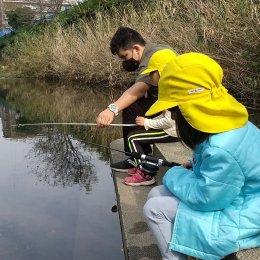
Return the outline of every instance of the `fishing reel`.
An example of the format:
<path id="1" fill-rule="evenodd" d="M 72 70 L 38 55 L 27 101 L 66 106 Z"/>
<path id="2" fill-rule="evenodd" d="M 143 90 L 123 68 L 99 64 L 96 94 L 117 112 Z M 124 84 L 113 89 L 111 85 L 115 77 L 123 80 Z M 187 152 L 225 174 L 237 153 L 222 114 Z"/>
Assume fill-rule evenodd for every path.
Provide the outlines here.
<path id="1" fill-rule="evenodd" d="M 148 161 L 146 160 L 141 160 L 141 163 L 139 167 L 145 174 L 147 174 L 151 176 L 155 176 L 157 173 L 159 169 L 159 165 L 157 163 Z"/>
<path id="2" fill-rule="evenodd" d="M 159 166 L 164 166 L 169 167 L 178 166 L 181 164 L 174 162 L 168 162 L 167 160 L 161 159 L 160 159 L 143 154 L 137 153 L 138 152 L 133 152 L 132 151 L 131 156 L 137 159 L 140 159 L 141 163 L 139 167 L 145 173 L 149 175 L 154 176 L 156 175 L 158 170 L 159 170 Z"/>

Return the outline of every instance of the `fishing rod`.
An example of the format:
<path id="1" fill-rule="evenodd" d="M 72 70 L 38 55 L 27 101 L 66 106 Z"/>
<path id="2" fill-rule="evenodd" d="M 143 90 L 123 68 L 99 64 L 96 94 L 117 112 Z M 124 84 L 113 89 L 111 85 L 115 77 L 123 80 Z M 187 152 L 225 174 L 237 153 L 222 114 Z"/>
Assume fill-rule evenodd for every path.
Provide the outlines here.
<path id="1" fill-rule="evenodd" d="M 156 173 L 159 169 L 159 166 L 164 166 L 169 167 L 180 166 L 181 164 L 174 162 L 170 162 L 164 159 L 160 159 L 150 156 L 136 152 L 126 152 L 106 146 L 97 144 L 96 143 L 84 140 L 80 140 L 80 141 L 93 145 L 103 148 L 119 152 L 125 154 L 141 161 L 141 163 L 140 168 L 150 175 L 156 175 Z M 95 126 L 98 124 L 94 123 L 36 123 L 32 124 L 25 124 L 11 125 L 16 127 L 31 126 L 36 126 L 55 125 L 78 125 L 91 126 Z M 136 126 L 136 124 L 110 124 L 110 126 Z"/>
<path id="2" fill-rule="evenodd" d="M 160 159 L 150 156 L 136 152 L 128 152 L 122 151 L 117 149 L 102 145 L 97 144 L 89 141 L 81 140 L 82 141 L 86 143 L 90 144 L 103 148 L 118 152 L 123 153 L 136 159 L 138 159 L 149 164 L 150 163 L 155 164 L 158 166 L 163 166 L 170 167 L 179 166 L 182 164 L 175 162 L 170 162 L 164 159 Z"/>
<path id="3" fill-rule="evenodd" d="M 29 124 L 30 123 L 26 124 L 22 124 L 12 125 L 12 127 L 16 127 L 33 126 L 40 126 L 57 125 L 74 125 L 91 126 L 97 126 L 97 123 L 33 123 Z M 136 124 L 125 124 L 111 123 L 113 124 L 109 124 L 109 126 L 118 126 L 123 127 L 121 126 L 127 127 L 136 126 Z"/>
<path id="4" fill-rule="evenodd" d="M 150 156 L 136 152 L 126 152 L 105 146 L 94 143 L 89 141 L 81 140 L 81 141 L 97 146 L 107 149 L 116 151 L 122 153 L 123 153 L 136 159 L 138 159 L 142 161 L 147 161 L 147 163 L 154 163 L 158 165 L 159 166 L 163 166 L 170 167 L 177 166 L 181 165 L 181 164 L 174 162 L 170 162 L 166 160 L 162 159 L 160 159 Z M 96 123 L 56 123 L 50 122 L 48 123 L 40 123 L 24 124 L 12 125 L 12 127 L 34 126 L 54 125 L 78 125 L 91 126 L 95 126 L 98 124 Z M 128 127 L 132 126 L 136 126 L 136 124 L 110 124 L 110 126 L 128 126 Z"/>

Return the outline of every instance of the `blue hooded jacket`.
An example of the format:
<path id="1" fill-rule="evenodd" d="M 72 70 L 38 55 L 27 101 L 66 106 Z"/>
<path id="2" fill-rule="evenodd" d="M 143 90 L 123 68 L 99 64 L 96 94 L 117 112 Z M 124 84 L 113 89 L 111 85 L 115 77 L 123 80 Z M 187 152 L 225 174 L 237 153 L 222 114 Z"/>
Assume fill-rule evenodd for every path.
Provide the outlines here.
<path id="1" fill-rule="evenodd" d="M 260 130 L 249 121 L 244 127 L 226 132 L 212 135 L 209 139 L 197 146 L 193 154 L 193 169 L 189 170 L 182 167 L 173 167 L 166 173 L 163 179 L 163 184 L 180 200 L 174 224 L 172 239 L 169 246 L 172 250 L 203 259 L 211 260 L 220 259 L 229 254 L 240 250 L 249 248 L 260 247 Z"/>

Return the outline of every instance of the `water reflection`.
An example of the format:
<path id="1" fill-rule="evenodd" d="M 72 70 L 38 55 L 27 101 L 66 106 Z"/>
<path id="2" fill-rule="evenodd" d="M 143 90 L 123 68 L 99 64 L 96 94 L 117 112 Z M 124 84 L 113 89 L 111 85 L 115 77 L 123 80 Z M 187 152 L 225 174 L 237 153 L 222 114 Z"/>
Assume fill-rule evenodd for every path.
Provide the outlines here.
<path id="1" fill-rule="evenodd" d="M 91 152 L 86 153 L 82 144 L 71 137 L 68 132 L 62 128 L 44 127 L 36 127 L 38 128 L 28 127 L 24 128 L 14 127 L 15 122 L 19 119 L 19 115 L 13 110 L 6 107 L 2 104 L 0 107 L 0 117 L 2 118 L 3 132 L 3 136 L 7 138 L 17 138 L 34 137 L 40 133 L 42 136 L 37 138 L 32 149 L 28 154 L 28 159 L 32 160 L 35 158 L 40 162 L 39 164 L 33 163 L 29 166 L 36 166 L 32 171 L 35 173 L 40 181 L 44 181 L 51 185 L 55 186 L 59 185 L 66 186 L 71 186 L 77 183 L 80 187 L 84 187 L 86 192 L 91 191 L 91 185 L 97 182 L 97 177 L 95 173 L 93 164 L 91 162 Z"/>
<path id="2" fill-rule="evenodd" d="M 44 89 L 37 91 L 27 85 L 21 85 L 16 88 L 6 92 L 5 99 L 0 102 L 0 133 L 0 163 L 1 167 L 0 182 L 0 259 L 17 260 L 35 259 L 40 260 L 82 260 L 89 259 L 93 260 L 106 259 L 108 251 L 110 259 L 119 260 L 124 259 L 118 213 L 111 213 L 111 208 L 116 202 L 114 187 L 110 169 L 104 155 L 96 149 L 87 147 L 76 138 L 81 137 L 95 137 L 102 143 L 102 133 L 93 129 L 87 129 L 66 127 L 58 128 L 23 128 L 11 127 L 19 122 L 32 122 L 51 121 L 55 118 L 59 121 L 65 121 L 65 115 L 62 120 L 58 118 L 60 108 L 55 104 L 51 107 L 52 98 L 45 94 Z M 74 103 L 78 110 L 82 104 L 74 101 L 66 102 L 70 105 Z M 61 91 L 59 96 L 56 92 L 55 101 L 58 96 L 62 98 Z M 70 121 L 74 121 L 71 116 Z M 44 96 L 45 100 L 40 99 Z M 110 132 L 114 137 L 114 133 Z"/>
<path id="3" fill-rule="evenodd" d="M 91 153 L 85 151 L 82 144 L 73 139 L 66 133 L 59 132 L 57 128 L 50 128 L 45 137 L 38 138 L 29 154 L 31 158 L 29 159 L 37 158 L 40 163 L 33 171 L 37 176 L 40 181 L 44 181 L 51 185 L 55 186 L 59 185 L 66 186 L 73 186 L 75 183 L 84 188 L 87 192 L 91 191 L 91 185 L 98 181 L 93 163 L 91 163 Z"/>

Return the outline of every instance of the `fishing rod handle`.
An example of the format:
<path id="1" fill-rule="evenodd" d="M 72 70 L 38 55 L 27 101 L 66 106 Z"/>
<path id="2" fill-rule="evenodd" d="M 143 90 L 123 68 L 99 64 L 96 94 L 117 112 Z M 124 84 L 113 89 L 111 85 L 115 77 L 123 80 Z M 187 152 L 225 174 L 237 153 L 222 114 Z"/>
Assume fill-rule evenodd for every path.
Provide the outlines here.
<path id="1" fill-rule="evenodd" d="M 133 157 L 137 159 L 144 160 L 158 164 L 160 167 L 160 165 L 169 167 L 180 166 L 181 164 L 174 162 L 170 162 L 166 160 L 160 159 L 154 157 L 139 153 L 135 152 L 133 152 L 131 153 L 132 157 Z"/>

